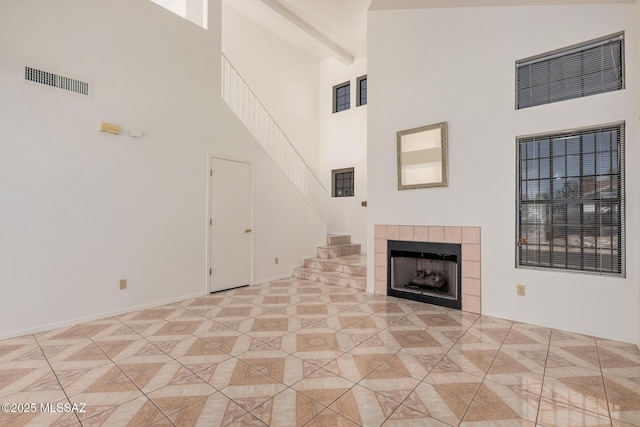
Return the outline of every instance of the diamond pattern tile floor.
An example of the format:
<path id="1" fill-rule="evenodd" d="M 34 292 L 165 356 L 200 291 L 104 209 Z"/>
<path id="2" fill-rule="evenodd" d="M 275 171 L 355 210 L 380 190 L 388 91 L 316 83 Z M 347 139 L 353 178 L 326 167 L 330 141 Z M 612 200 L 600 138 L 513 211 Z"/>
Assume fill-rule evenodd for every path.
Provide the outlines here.
<path id="1" fill-rule="evenodd" d="M 546 426 L 640 426 L 640 351 L 633 345 L 366 293 L 358 289 L 293 278 L 210 295 L 45 332 L 0 341 L 0 402 L 39 404 L 36 413 L 0 412 L 0 425 L 7 426 L 330 426 Z M 83 413 L 41 412 L 39 403 L 87 405 Z"/>

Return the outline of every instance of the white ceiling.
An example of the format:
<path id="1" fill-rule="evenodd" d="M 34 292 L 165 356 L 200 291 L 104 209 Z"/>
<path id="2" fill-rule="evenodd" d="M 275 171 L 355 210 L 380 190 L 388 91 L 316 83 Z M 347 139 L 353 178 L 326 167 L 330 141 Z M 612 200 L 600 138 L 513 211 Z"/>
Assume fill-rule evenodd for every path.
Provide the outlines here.
<path id="1" fill-rule="evenodd" d="M 286 41 L 320 60 L 336 57 L 344 62 L 349 62 L 349 57 L 366 57 L 366 38 L 367 10 L 373 0 L 223 0 L 224 6 L 232 9 Z"/>
<path id="2" fill-rule="evenodd" d="M 633 3 L 637 0 L 223 0 L 223 5 L 230 8 L 318 60 L 323 60 L 333 57 L 345 63 L 351 63 L 354 57 L 366 57 L 367 51 L 366 41 L 367 37 L 367 10 L 375 10 L 456 7 L 476 7 L 575 4 L 606 3 Z M 168 2 L 173 0 L 152 0 Z"/>

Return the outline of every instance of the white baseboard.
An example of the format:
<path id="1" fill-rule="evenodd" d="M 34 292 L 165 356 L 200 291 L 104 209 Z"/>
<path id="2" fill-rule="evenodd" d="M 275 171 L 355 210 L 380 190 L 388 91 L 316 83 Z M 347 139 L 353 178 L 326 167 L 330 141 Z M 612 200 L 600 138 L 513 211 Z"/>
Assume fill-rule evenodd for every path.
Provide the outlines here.
<path id="1" fill-rule="evenodd" d="M 0 335 L 0 340 L 10 338 L 47 331 L 63 327 L 70 326 L 90 321 L 102 319 L 118 315 L 153 307 L 169 304 L 202 296 L 207 295 L 206 291 L 200 293 L 178 297 L 127 308 L 108 312 L 103 312 L 98 314 L 71 319 L 60 322 L 53 323 L 37 327 L 18 331 L 10 332 L 8 334 Z"/>
<path id="2" fill-rule="evenodd" d="M 259 280 L 261 281 L 257 281 L 253 284 L 258 285 L 271 282 L 274 281 L 284 280 L 288 279 L 292 277 L 292 273 L 288 275 L 280 276 L 267 279 Z"/>
<path id="3" fill-rule="evenodd" d="M 274 277 L 266 279 L 262 279 L 258 281 L 255 281 L 254 284 L 257 285 L 280 280 L 285 280 L 289 278 L 293 277 L 293 273 L 295 269 L 304 267 L 304 261 L 305 259 L 316 258 L 316 254 L 312 256 L 303 256 L 302 259 L 302 263 L 297 265 L 292 266 L 289 275 L 281 276 Z"/>
<path id="4" fill-rule="evenodd" d="M 506 320 L 535 325 L 560 331 L 565 331 L 595 337 L 634 344 L 633 339 L 624 336 L 605 333 L 588 329 L 589 328 L 573 327 L 561 328 L 548 322 L 540 321 L 533 321 L 530 319 L 521 318 L 518 316 L 508 316 L 498 313 L 491 313 L 483 311 L 481 315 L 500 318 Z"/>

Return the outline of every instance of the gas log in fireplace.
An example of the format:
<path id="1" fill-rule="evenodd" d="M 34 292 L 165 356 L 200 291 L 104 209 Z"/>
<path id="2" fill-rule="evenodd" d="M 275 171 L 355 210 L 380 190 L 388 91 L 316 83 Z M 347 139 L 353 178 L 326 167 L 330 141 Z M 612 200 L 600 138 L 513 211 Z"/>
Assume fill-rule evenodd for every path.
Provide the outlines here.
<path id="1" fill-rule="evenodd" d="M 388 268 L 387 273 L 387 295 L 414 300 L 456 309 L 461 309 L 461 245 L 459 244 L 388 240 L 387 255 Z"/>

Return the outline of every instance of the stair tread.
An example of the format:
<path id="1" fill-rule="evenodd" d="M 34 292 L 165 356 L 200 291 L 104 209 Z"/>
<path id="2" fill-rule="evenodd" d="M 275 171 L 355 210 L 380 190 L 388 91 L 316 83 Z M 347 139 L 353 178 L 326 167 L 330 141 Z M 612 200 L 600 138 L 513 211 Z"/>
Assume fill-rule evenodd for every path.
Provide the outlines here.
<path id="1" fill-rule="evenodd" d="M 325 270 L 309 267 L 300 267 L 295 269 L 295 271 L 308 272 L 322 274 L 326 275 L 337 276 L 347 278 L 360 279 L 367 277 L 364 275 L 360 275 L 353 273 L 349 273 L 330 270 Z"/>
<path id="2" fill-rule="evenodd" d="M 330 258 L 319 258 L 321 257 L 306 258 L 306 260 L 320 262 L 337 264 L 348 265 L 357 265 L 366 266 L 366 254 L 360 253 L 361 254 L 346 255 L 346 256 Z"/>
<path id="3" fill-rule="evenodd" d="M 325 249 L 338 248 L 342 247 L 355 246 L 360 246 L 360 244 L 358 243 L 350 243 L 346 244 L 330 245 L 321 246 L 318 246 L 318 248 Z"/>
<path id="4" fill-rule="evenodd" d="M 316 257 L 306 258 L 302 267 L 293 269 L 293 277 L 303 280 L 311 280 L 319 282 L 365 290 L 367 278 L 366 254 L 361 253 L 362 244 L 358 243 L 352 243 L 350 235 L 328 233 L 326 245 L 317 247 Z"/>

